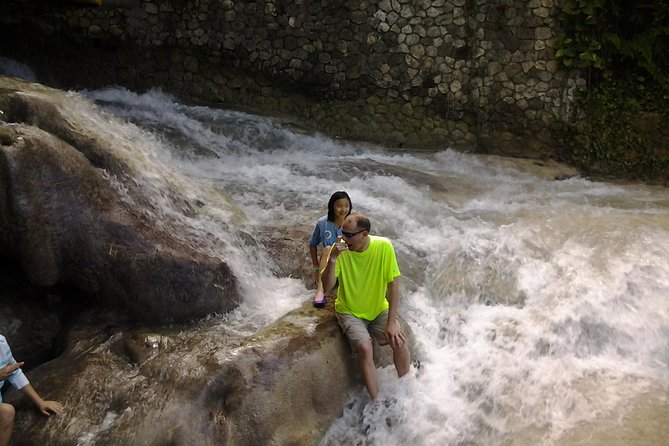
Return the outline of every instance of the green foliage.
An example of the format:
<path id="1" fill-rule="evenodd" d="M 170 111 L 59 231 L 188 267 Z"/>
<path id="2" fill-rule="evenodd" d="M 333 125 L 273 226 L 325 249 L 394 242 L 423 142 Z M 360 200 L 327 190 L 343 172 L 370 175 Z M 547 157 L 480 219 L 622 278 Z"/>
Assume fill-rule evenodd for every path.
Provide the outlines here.
<path id="1" fill-rule="evenodd" d="M 669 141 L 663 131 L 669 127 L 669 92 L 660 89 L 650 90 L 637 83 L 625 83 L 618 81 L 606 81 L 590 89 L 578 98 L 576 105 L 582 117 L 569 123 L 562 122 L 558 134 L 567 149 L 567 156 L 581 171 L 591 175 L 649 181 L 666 183 L 669 179 Z"/>
<path id="2" fill-rule="evenodd" d="M 669 144 L 665 128 L 669 128 L 669 0 L 567 0 L 559 16 L 564 35 L 557 41 L 556 56 L 566 67 L 578 69 L 587 76 L 588 88 L 577 97 L 573 122 L 562 122 L 558 134 L 565 144 L 568 158 L 583 171 L 590 174 L 635 179 L 650 180 L 669 177 Z"/>
<path id="3" fill-rule="evenodd" d="M 605 68 L 605 64 L 601 55 L 602 49 L 601 42 L 597 34 L 601 27 L 598 23 L 600 18 L 603 14 L 604 6 L 602 0 L 569 0 L 565 5 L 560 16 L 562 25 L 566 32 L 558 41 L 556 56 L 566 67 L 584 70 Z"/>
<path id="4" fill-rule="evenodd" d="M 565 33 L 557 41 L 556 57 L 567 67 L 580 69 L 599 79 L 619 79 L 628 76 L 642 76 L 650 79 L 655 83 L 662 85 L 669 81 L 667 74 L 669 70 L 669 0 L 567 0 L 560 14 L 561 25 Z"/>

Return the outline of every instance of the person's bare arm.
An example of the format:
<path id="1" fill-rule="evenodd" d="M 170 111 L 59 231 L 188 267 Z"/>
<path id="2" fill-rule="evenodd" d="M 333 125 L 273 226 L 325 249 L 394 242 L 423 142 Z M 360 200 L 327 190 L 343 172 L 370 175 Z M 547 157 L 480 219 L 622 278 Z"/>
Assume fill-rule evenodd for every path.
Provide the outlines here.
<path id="1" fill-rule="evenodd" d="M 326 264 L 325 268 L 322 272 L 321 278 L 323 285 L 324 291 L 327 292 L 331 290 L 335 286 L 336 280 L 335 272 L 336 266 L 336 261 L 341 252 L 348 249 L 346 244 L 342 242 L 340 237 L 337 241 L 331 248 L 329 254 L 329 258 Z"/>
<path id="2" fill-rule="evenodd" d="M 311 255 L 312 263 L 312 268 L 314 280 L 314 284 L 318 284 L 318 275 L 320 274 L 318 254 L 317 253 L 317 246 L 313 245 L 309 245 L 310 257 Z"/>
<path id="3" fill-rule="evenodd" d="M 336 282 L 335 270 L 336 256 L 332 256 L 332 252 L 330 257 L 326 264 L 325 269 L 321 272 L 321 277 L 323 288 L 326 293 L 333 289 Z M 331 251 L 337 251 L 335 248 Z"/>
<path id="4" fill-rule="evenodd" d="M 33 402 L 39 411 L 44 415 L 49 416 L 53 414 L 60 414 L 63 410 L 62 404 L 56 401 L 51 401 L 42 399 L 32 386 L 33 385 L 28 384 L 21 389 Z"/>
<path id="5" fill-rule="evenodd" d="M 394 348 L 401 347 L 406 341 L 404 333 L 402 333 L 400 325 L 397 318 L 398 317 L 399 295 L 399 277 L 397 277 L 391 282 L 387 284 L 387 295 L 389 303 L 388 318 L 386 333 L 389 342 Z"/>
<path id="6" fill-rule="evenodd" d="M 317 246 L 313 245 L 309 245 L 309 249 L 310 255 L 312 262 L 312 266 L 318 266 L 319 262 L 317 252 Z"/>
<path id="7" fill-rule="evenodd" d="M 19 363 L 8 364 L 0 369 L 0 381 L 3 381 L 7 379 L 13 374 L 15 370 L 23 366 L 24 362 L 17 362 Z"/>

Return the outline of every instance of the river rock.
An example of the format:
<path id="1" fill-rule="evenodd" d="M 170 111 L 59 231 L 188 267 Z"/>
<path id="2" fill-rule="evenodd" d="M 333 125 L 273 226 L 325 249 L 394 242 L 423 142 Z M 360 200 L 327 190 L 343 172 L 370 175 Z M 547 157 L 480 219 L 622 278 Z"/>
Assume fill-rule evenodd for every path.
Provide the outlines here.
<path id="1" fill-rule="evenodd" d="M 239 304 L 236 280 L 228 266 L 220 260 L 199 252 L 189 244 L 161 228 L 140 209 L 146 202 L 139 187 L 132 189 L 132 181 L 128 181 L 130 201 L 108 178 L 129 179 L 128 167 L 116 157 L 103 137 L 96 135 L 79 122 L 64 118 L 60 107 L 65 93 L 13 79 L 0 77 L 0 228 L 0 251 L 5 256 L 16 260 L 31 283 L 42 288 L 61 283 L 70 283 L 90 294 L 107 307 L 122 311 L 137 319 L 149 321 L 182 321 L 232 309 Z"/>
<path id="2" fill-rule="evenodd" d="M 66 300 L 62 298 L 64 289 L 46 289 L 33 286 L 26 282 L 22 273 L 15 265 L 11 265 L 0 259 L 0 334 L 6 337 L 16 360 L 25 362 L 24 370 L 28 370 L 53 358 L 58 353 L 57 338 L 66 322 L 76 310 L 76 299 Z"/>
<path id="3" fill-rule="evenodd" d="M 66 408 L 63 414 L 46 419 L 30 408 L 29 402 L 18 392 L 9 392 L 7 400 L 17 406 L 17 419 L 14 436 L 24 445 L 93 445 L 287 445 L 316 445 L 334 419 L 340 415 L 353 390 L 363 391 L 356 363 L 335 319 L 331 300 L 324 310 L 315 310 L 310 303 L 288 313 L 273 325 L 247 338 L 234 340 L 214 318 L 194 327 L 150 330 L 117 325 L 112 316 L 90 313 L 69 335 L 66 351 L 58 358 L 29 373 L 29 379 L 44 397 L 61 401 Z M 389 364 L 389 347 L 383 347 L 378 364 Z"/>

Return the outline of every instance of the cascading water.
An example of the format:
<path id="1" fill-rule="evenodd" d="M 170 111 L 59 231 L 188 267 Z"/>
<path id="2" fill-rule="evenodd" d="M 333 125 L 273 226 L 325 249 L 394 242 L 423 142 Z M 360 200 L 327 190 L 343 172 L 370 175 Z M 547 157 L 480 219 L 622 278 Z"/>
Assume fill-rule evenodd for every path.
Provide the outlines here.
<path id="1" fill-rule="evenodd" d="M 416 364 L 409 375 L 398 380 L 392 366 L 380 370 L 381 389 L 378 400 L 370 403 L 362 386 L 322 440 L 323 445 L 588 444 L 587 437 L 615 426 L 635 444 L 667 444 L 663 423 L 649 442 L 635 439 L 634 413 L 651 406 L 650 413 L 669 413 L 669 189 L 607 184 L 577 179 L 550 181 L 476 157 L 447 150 L 434 153 L 400 152 L 301 133 L 272 119 L 239 112 L 184 105 L 157 91 L 140 95 L 118 88 L 84 92 L 102 111 L 75 93 L 64 107 L 74 119 L 82 119 L 107 138 L 133 169 L 134 181 L 148 196 L 146 210 L 195 246 L 224 259 L 238 275 L 245 301 L 239 309 L 221 318 L 241 335 L 251 334 L 312 297 L 299 278 L 276 278 L 276 267 L 262 249 L 248 241 L 262 228 L 311 228 L 316 218 L 326 212 L 327 199 L 335 190 L 346 190 L 352 198 L 355 211 L 370 215 L 373 231 L 393 239 L 402 271 L 401 313 L 411 326 Z M 126 186 L 109 176 L 120 191 Z"/>
<path id="2" fill-rule="evenodd" d="M 271 120 L 242 113 L 182 105 L 156 92 L 139 96 L 117 88 L 87 93 L 109 112 L 132 122 L 157 141 L 162 182 L 172 174 L 190 189 L 189 195 L 207 203 L 205 217 L 185 225 L 208 236 L 216 231 L 216 219 L 223 220 L 227 227 L 253 234 L 255 227 L 311 227 L 333 190 L 347 190 L 353 199 L 354 209 L 371 216 L 374 232 L 388 236 L 394 241 L 405 277 L 402 296 L 402 312 L 413 330 L 417 366 L 408 377 L 397 379 L 392 367 L 381 370 L 382 386 L 378 402 L 369 402 L 362 388 L 324 438 L 322 444 L 556 444 L 588 422 L 623 417 L 635 402 L 650 400 L 666 405 L 669 373 L 669 191 L 661 188 L 613 185 L 577 179 L 550 181 L 448 150 L 429 154 L 399 153 L 297 133 Z M 296 279 L 285 279 L 285 286 L 277 286 L 271 270 L 248 261 L 249 253 L 242 247 L 229 258 L 242 282 L 258 284 L 245 289 L 247 302 L 262 302 L 270 294 L 281 302 L 280 311 L 288 310 L 311 296 Z M 238 223 L 222 210 L 233 207 L 245 216 Z M 259 318 L 262 325 L 276 313 Z M 262 304 L 249 317 L 258 317 Z"/>

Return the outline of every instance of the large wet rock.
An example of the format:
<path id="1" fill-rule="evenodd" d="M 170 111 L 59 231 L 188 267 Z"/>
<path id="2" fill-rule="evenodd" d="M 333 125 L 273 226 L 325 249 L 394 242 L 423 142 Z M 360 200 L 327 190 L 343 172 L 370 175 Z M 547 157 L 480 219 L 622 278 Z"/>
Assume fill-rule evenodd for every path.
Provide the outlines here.
<path id="1" fill-rule="evenodd" d="M 0 333 L 6 337 L 17 360 L 25 362 L 24 370 L 30 369 L 57 356 L 59 350 L 57 340 L 67 322 L 73 314 L 78 313 L 79 300 L 76 295 L 68 294 L 69 300 L 62 297 L 71 291 L 66 287 L 41 288 L 30 285 L 16 266 L 4 262 L 0 258 Z"/>
<path id="2" fill-rule="evenodd" d="M 45 288 L 60 283 L 69 283 L 94 296 L 107 307 L 123 311 L 138 319 L 152 321 L 181 321 L 231 309 L 239 303 L 236 281 L 229 267 L 219 259 L 199 252 L 194 247 L 158 225 L 140 208 L 147 205 L 140 187 L 133 187 L 129 168 L 123 160 L 114 156 L 110 143 L 76 120 L 64 118 L 62 106 L 65 93 L 13 79 L 0 77 L 0 228 L 0 251 L 3 256 L 16 260 L 32 284 Z M 128 185 L 125 190 L 113 186 L 115 181 Z"/>
<path id="3" fill-rule="evenodd" d="M 58 356 L 28 371 L 28 377 L 43 397 L 64 402 L 64 414 L 47 419 L 36 413 L 21 392 L 10 391 L 4 397 L 18 408 L 13 444 L 30 445 L 258 445 L 317 444 L 334 419 L 340 415 L 353 390 L 363 392 L 357 366 L 334 318 L 331 298 L 325 310 L 314 310 L 309 302 L 252 336 L 243 338 L 220 317 L 167 327 L 164 321 L 179 321 L 232 308 L 237 302 L 236 282 L 226 265 L 167 232 L 145 210 L 152 205 L 136 182 L 129 162 L 114 155 L 113 140 L 84 126 L 87 117 L 65 112 L 67 94 L 12 79 L 0 78 L 0 228 L 0 252 L 18 265 L 35 291 L 61 283 L 75 284 L 78 293 L 37 293 L 30 303 L 21 301 L 22 292 L 9 283 L 0 283 L 0 299 L 13 301 L 0 316 L 0 330 L 13 330 L 10 340 L 31 364 Z M 276 274 L 309 277 L 307 249 L 308 229 L 288 234 L 280 228 L 264 228 L 255 241 L 278 263 Z M 40 327 L 29 322 L 30 315 L 49 326 L 40 338 L 29 344 L 30 333 Z M 389 365 L 389 348 L 385 347 L 377 363 Z M 182 200 L 179 194 L 166 189 L 165 196 L 174 201 Z M 65 303 L 79 296 L 77 311 Z M 196 212 L 184 199 L 183 212 Z M 90 307 L 80 301 L 91 295 Z M 59 305 L 55 316 L 50 301 Z M 114 180 L 122 189 L 109 186 Z"/>
<path id="4" fill-rule="evenodd" d="M 45 419 L 31 409 L 28 401 L 16 392 L 10 392 L 7 399 L 18 407 L 15 437 L 23 445 L 149 445 L 316 445 L 334 419 L 340 416 L 353 388 L 360 390 L 360 378 L 354 361 L 334 317 L 332 305 L 323 310 L 315 310 L 307 302 L 303 307 L 290 312 L 275 324 L 248 338 L 233 340 L 218 321 L 209 320 L 187 330 L 178 328 L 150 331 L 117 325 L 106 315 L 91 315 L 70 333 L 67 350 L 58 358 L 28 374 L 34 385 L 45 397 L 62 401 L 66 409 L 62 415 Z"/>

